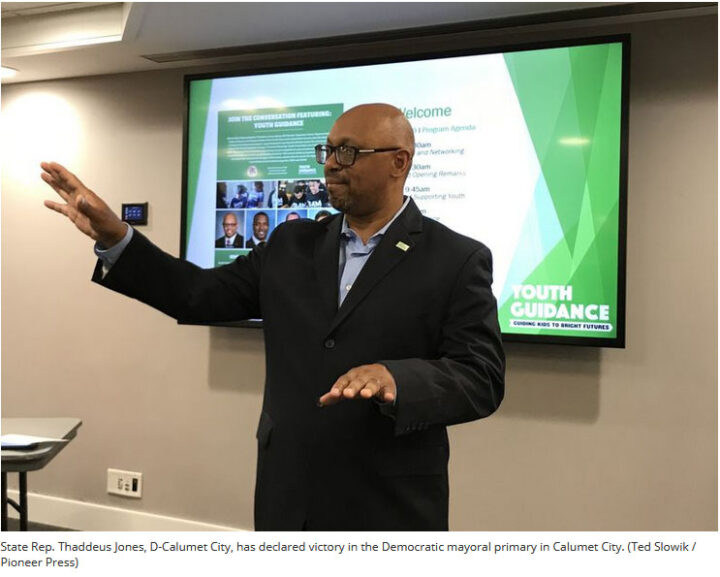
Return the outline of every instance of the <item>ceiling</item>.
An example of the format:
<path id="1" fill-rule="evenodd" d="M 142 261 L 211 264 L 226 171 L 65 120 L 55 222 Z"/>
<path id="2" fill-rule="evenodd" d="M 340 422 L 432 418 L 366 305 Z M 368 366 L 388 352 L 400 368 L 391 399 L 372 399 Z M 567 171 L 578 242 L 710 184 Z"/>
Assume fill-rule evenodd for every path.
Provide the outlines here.
<path id="1" fill-rule="evenodd" d="M 538 21 L 557 19 L 573 20 L 594 17 L 648 17 L 659 14 L 717 12 L 716 3 L 677 3 L 479 2 L 462 3 L 444 2 L 324 2 L 320 3 L 282 2 L 196 2 L 184 3 L 162 2 L 56 2 L 50 3 L 2 2 L 2 65 L 18 69 L 18 74 L 2 83 L 24 82 L 91 75 L 203 65 L 227 61 L 242 52 L 261 51 L 308 45 L 321 39 L 371 33 L 379 38 L 391 31 L 473 22 L 487 26 L 514 26 L 531 16 Z"/>

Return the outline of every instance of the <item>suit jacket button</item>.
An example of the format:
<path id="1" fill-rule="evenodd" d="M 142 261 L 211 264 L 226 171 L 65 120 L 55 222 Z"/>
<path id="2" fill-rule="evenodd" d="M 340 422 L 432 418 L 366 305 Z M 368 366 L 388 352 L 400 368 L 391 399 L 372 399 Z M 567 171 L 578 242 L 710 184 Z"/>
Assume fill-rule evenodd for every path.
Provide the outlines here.
<path id="1" fill-rule="evenodd" d="M 333 339 L 327 339 L 324 343 L 324 347 L 327 349 L 331 349 L 335 347 L 335 340 Z"/>

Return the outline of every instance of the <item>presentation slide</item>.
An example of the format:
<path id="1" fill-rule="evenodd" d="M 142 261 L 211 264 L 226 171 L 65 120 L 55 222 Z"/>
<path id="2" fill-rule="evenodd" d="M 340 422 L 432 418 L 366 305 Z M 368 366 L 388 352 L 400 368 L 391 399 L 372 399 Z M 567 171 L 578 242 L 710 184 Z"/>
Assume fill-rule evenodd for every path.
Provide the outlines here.
<path id="1" fill-rule="evenodd" d="M 403 110 L 415 131 L 416 153 L 404 193 L 414 199 L 423 214 L 487 245 L 493 254 L 495 292 L 503 334 L 616 339 L 622 318 L 618 316 L 620 265 L 621 198 L 622 42 L 598 44 L 261 75 L 193 79 L 189 82 L 184 257 L 205 268 L 225 264 L 266 241 L 278 224 L 293 218 L 319 219 L 335 212 L 329 203 L 321 166 L 314 159 L 314 145 L 324 143 L 333 123 L 343 111 L 361 103 L 388 102 Z"/>

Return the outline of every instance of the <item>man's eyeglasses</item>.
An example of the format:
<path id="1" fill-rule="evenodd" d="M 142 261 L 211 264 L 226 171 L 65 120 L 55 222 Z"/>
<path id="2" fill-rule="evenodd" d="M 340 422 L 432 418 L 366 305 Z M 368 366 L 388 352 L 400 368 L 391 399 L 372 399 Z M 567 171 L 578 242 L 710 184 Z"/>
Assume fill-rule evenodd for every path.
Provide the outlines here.
<path id="1" fill-rule="evenodd" d="M 334 153 L 335 159 L 338 164 L 342 166 L 350 166 L 354 164 L 359 153 L 375 153 L 402 150 L 399 147 L 391 148 L 363 149 L 356 147 L 345 145 L 336 146 L 319 144 L 315 146 L 316 161 L 320 164 L 325 164 L 330 155 Z"/>

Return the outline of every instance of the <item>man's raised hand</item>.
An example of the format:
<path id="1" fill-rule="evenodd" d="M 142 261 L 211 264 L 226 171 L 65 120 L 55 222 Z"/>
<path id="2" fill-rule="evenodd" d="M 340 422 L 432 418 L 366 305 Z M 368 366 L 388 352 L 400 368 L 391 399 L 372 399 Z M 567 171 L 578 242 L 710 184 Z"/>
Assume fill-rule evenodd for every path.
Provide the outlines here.
<path id="1" fill-rule="evenodd" d="M 63 166 L 54 162 L 42 162 L 41 167 L 44 171 L 41 175 L 42 179 L 57 192 L 65 202 L 61 203 L 48 200 L 44 201 L 45 206 L 66 216 L 82 232 L 98 242 L 105 248 L 110 248 L 122 240 L 127 232 L 127 227 L 102 199 L 89 189 L 72 173 Z"/>

